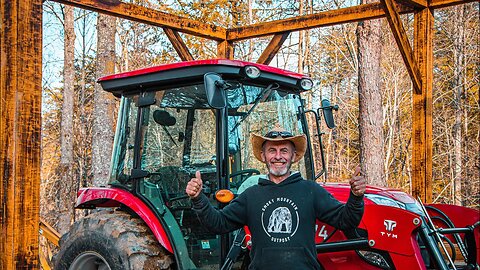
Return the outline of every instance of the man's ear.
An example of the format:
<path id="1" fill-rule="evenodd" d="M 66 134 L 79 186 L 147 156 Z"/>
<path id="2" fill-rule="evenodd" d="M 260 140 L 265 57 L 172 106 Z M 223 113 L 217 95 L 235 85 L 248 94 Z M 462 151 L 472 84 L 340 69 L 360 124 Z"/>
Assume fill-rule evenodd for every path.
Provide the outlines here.
<path id="1" fill-rule="evenodd" d="M 266 158 L 263 151 L 261 153 L 262 162 L 266 163 Z"/>

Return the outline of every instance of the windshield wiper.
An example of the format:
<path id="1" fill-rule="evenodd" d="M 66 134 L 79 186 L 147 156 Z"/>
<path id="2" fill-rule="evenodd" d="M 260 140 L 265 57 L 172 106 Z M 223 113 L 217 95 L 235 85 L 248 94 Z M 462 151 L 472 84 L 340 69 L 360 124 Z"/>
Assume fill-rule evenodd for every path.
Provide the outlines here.
<path id="1" fill-rule="evenodd" d="M 263 89 L 261 93 L 257 96 L 255 101 L 251 108 L 244 114 L 241 118 L 233 127 L 230 132 L 232 132 L 249 116 L 261 101 L 265 101 L 271 93 L 274 90 L 278 89 L 279 85 L 277 83 L 273 83 L 269 85 L 264 89 Z"/>

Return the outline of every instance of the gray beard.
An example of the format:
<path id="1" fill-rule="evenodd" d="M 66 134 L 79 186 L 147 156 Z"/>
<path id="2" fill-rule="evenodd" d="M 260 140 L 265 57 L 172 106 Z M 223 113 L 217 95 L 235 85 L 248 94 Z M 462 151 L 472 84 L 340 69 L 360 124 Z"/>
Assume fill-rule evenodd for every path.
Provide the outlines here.
<path id="1" fill-rule="evenodd" d="M 276 170 L 272 168 L 267 164 L 267 166 L 269 173 L 270 174 L 277 177 L 283 176 L 289 173 L 291 167 L 291 163 L 285 167 L 285 169 L 280 170 Z"/>

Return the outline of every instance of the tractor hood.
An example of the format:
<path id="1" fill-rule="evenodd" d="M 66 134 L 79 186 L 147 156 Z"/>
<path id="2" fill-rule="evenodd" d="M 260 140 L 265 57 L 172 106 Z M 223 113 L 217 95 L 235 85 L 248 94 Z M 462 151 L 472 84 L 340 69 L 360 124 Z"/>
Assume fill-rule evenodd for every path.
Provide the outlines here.
<path id="1" fill-rule="evenodd" d="M 416 200 L 411 196 L 404 192 L 398 189 L 387 188 L 383 188 L 371 186 L 367 186 L 365 193 L 365 204 L 378 204 L 378 200 L 373 199 L 376 198 L 385 198 L 397 201 L 403 204 L 415 204 Z M 350 193 L 350 185 L 346 183 L 320 183 L 327 191 L 331 193 L 334 197 L 343 202 L 346 202 Z"/>

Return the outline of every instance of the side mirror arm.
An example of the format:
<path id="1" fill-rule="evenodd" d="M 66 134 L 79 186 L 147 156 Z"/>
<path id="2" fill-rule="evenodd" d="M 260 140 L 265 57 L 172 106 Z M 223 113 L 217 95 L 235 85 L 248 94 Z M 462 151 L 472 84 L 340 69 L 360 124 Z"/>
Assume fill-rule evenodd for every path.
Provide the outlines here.
<path id="1" fill-rule="evenodd" d="M 324 133 L 320 131 L 319 115 L 316 111 L 312 110 L 305 110 L 304 112 L 305 116 L 308 112 L 313 114 L 315 119 L 316 133 L 314 136 L 318 138 L 318 140 L 320 147 L 320 153 L 321 157 L 322 169 L 315 175 L 315 179 L 318 179 L 320 176 L 325 175 L 325 179 L 327 179 L 327 170 L 324 152 L 323 144 L 322 140 L 322 136 Z"/>

